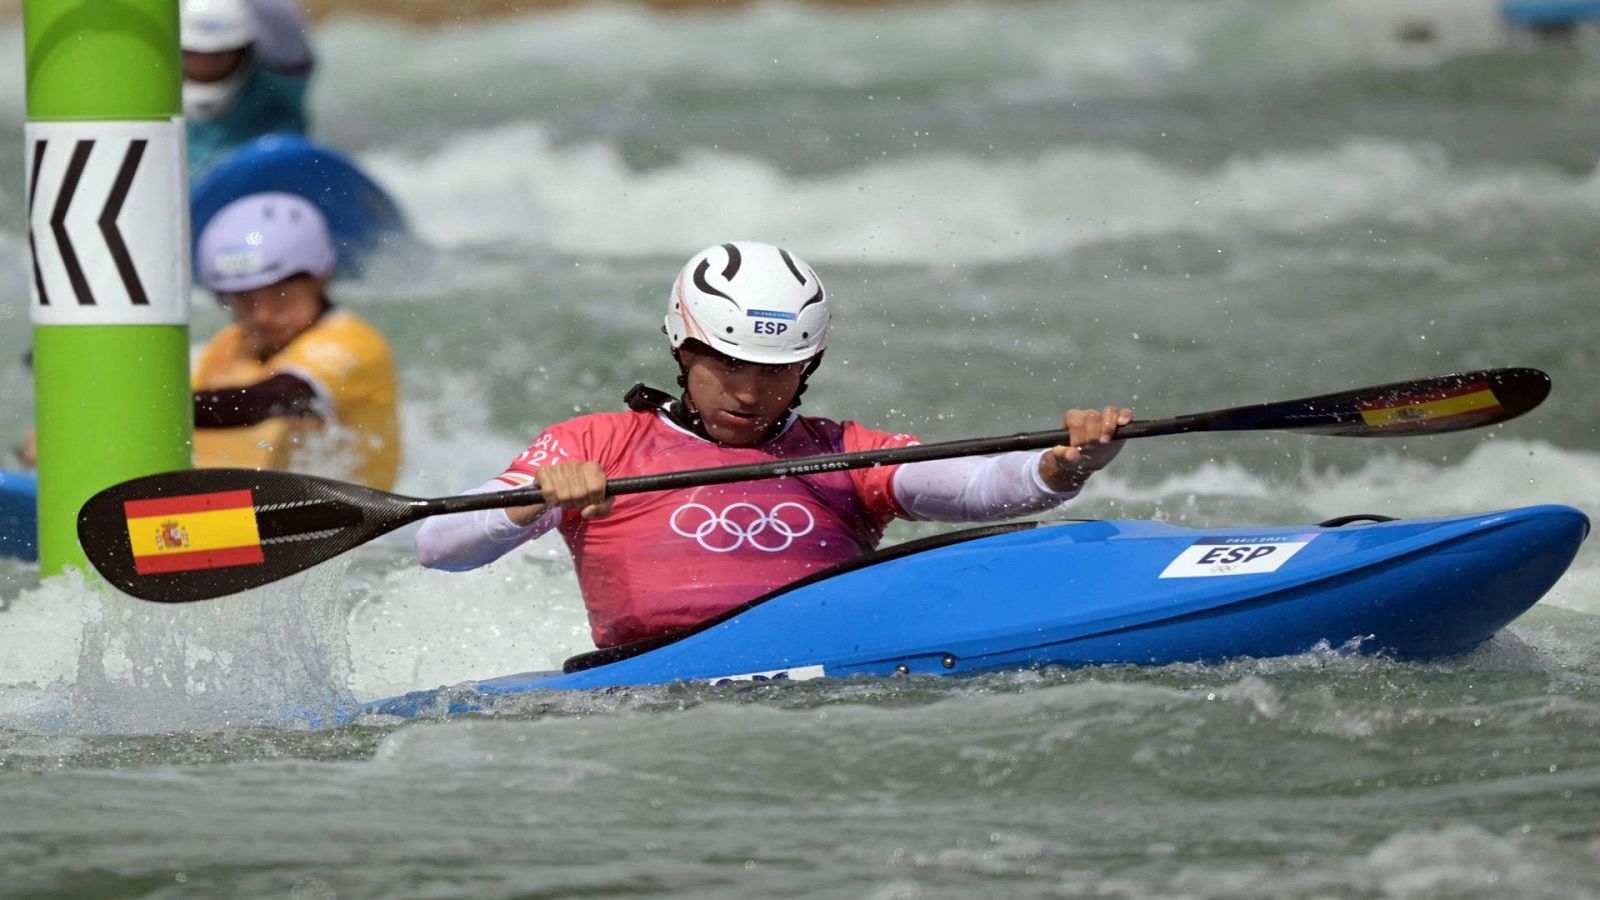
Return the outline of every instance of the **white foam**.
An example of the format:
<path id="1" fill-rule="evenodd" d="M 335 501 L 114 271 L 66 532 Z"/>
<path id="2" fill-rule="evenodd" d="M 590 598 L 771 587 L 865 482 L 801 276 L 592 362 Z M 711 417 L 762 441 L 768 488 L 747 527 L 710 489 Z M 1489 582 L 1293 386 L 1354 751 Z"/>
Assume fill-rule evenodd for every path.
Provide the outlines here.
<path id="1" fill-rule="evenodd" d="M 411 561 L 390 571 L 376 586 L 372 602 L 359 605 L 350 617 L 349 638 L 355 668 L 350 687 L 362 699 L 524 671 L 558 669 L 566 657 L 593 649 L 586 617 L 570 563 L 557 535 L 549 535 L 482 569 L 457 574 L 422 570 Z"/>
<path id="2" fill-rule="evenodd" d="M 76 570 L 44 580 L 36 589 L 22 592 L 5 614 L 0 674 L 4 703 L 19 723 L 56 733 L 153 733 L 168 730 L 212 730 L 269 722 L 289 722 L 348 704 L 349 661 L 345 643 L 344 604 L 338 602 L 344 566 L 334 564 L 274 585 L 212 602 L 169 605 L 142 602 L 103 587 L 87 586 Z"/>
<path id="3" fill-rule="evenodd" d="M 946 154 L 911 155 L 840 172 L 794 176 L 770 161 L 707 148 L 688 149 L 675 163 L 637 171 L 609 143 L 556 144 L 537 123 L 520 122 L 461 136 L 428 153 L 380 151 L 362 159 L 379 180 L 390 185 L 423 239 L 444 247 L 550 247 L 579 256 L 681 256 L 732 234 L 751 234 L 806 249 L 808 258 L 922 263 L 1001 260 L 1050 255 L 1109 240 L 1177 234 L 1226 235 L 1243 230 L 1288 235 L 1366 219 L 1400 224 L 1523 227 L 1600 218 L 1600 173 L 1580 179 L 1540 168 L 1481 170 L 1456 165 L 1438 148 L 1356 137 L 1330 149 L 1241 154 L 1208 171 L 1175 167 L 1130 150 L 1089 146 L 1059 146 L 1030 157 L 983 158 Z M 958 183 L 982 190 L 949 190 Z"/>
<path id="4" fill-rule="evenodd" d="M 1398 450 L 1377 451 L 1356 471 L 1303 471 L 1291 474 L 1263 473 L 1231 461 L 1211 461 L 1189 471 L 1175 473 L 1153 483 L 1135 482 L 1111 468 L 1095 479 L 1094 499 L 1126 504 L 1177 503 L 1188 506 L 1230 499 L 1267 500 L 1289 496 L 1318 515 L 1333 516 L 1357 510 L 1401 518 L 1447 515 L 1550 503 L 1573 505 L 1581 509 L 1600 511 L 1600 453 L 1562 448 L 1542 441 L 1495 439 L 1474 446 L 1462 460 L 1438 463 L 1409 456 Z"/>
<path id="5" fill-rule="evenodd" d="M 1393 456 L 1376 458 L 1352 476 L 1323 475 L 1308 486 L 1310 501 L 1318 508 L 1350 510 L 1353 506 L 1380 507 L 1374 511 L 1401 518 L 1562 502 L 1592 512 L 1600 511 L 1600 453 L 1566 449 L 1540 441 L 1494 439 L 1475 446 L 1461 461 L 1441 466 Z"/>
<path id="6" fill-rule="evenodd" d="M 4 607 L 4 627 L 0 629 L 0 686 L 46 687 L 57 684 L 70 684 L 76 674 L 79 650 L 85 629 L 100 616 L 99 608 L 83 588 L 81 578 L 49 579 L 36 589 L 22 591 Z"/>

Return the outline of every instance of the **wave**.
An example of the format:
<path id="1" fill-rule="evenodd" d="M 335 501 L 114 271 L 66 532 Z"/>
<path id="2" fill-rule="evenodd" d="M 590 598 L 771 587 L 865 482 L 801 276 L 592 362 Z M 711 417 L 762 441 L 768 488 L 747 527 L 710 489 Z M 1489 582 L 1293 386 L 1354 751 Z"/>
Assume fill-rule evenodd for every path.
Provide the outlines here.
<path id="1" fill-rule="evenodd" d="M 1073 89 L 1079 96 L 1179 83 L 1199 72 L 1234 72 L 1245 66 L 1259 74 L 1355 66 L 1412 66 L 1508 45 L 1496 0 L 1363 0 L 1194 3 L 1144 0 L 1140 2 L 1014 3 L 923 3 L 871 8 L 826 8 L 803 3 L 767 2 L 730 9 L 656 11 L 608 3 L 488 20 L 458 20 L 444 29 L 359 19 L 332 20 L 318 30 L 326 58 L 366 73 L 390 73 L 390 77 L 349 86 L 350 93 L 443 80 L 455 83 L 511 83 L 524 74 L 610 86 L 669 80 L 758 87 L 1029 81 Z M 825 65 L 813 48 L 826 46 Z"/>
<path id="2" fill-rule="evenodd" d="M 1447 515 L 1548 503 L 1573 505 L 1585 510 L 1600 510 L 1600 453 L 1558 447 L 1542 441 L 1491 439 L 1476 446 L 1458 462 L 1441 464 L 1387 452 L 1376 453 L 1356 471 L 1310 471 L 1287 478 L 1261 474 L 1234 462 L 1211 462 L 1150 484 L 1123 480 L 1114 468 L 1096 477 L 1096 494 L 1110 501 L 1129 505 L 1179 501 L 1239 499 L 1278 502 L 1287 496 L 1318 514 L 1333 516 L 1357 510 L 1401 518 Z"/>
<path id="3" fill-rule="evenodd" d="M 1176 235 L 1226 237 L 1241 232 L 1289 237 L 1361 223 L 1420 229 L 1450 229 L 1453 243 L 1475 234 L 1494 241 L 1507 232 L 1593 235 L 1600 216 L 1600 170 L 1578 178 L 1545 168 L 1483 170 L 1455 164 L 1439 149 L 1375 139 L 1353 139 L 1333 148 L 1238 155 L 1213 170 L 1188 170 L 1124 148 L 1061 146 L 1028 158 L 981 158 L 958 155 L 911 156 L 835 173 L 796 176 L 767 160 L 704 148 L 687 150 L 678 161 L 645 171 L 632 167 L 618 148 L 604 143 L 558 144 L 539 124 L 524 122 L 464 135 L 427 154 L 385 151 L 368 154 L 363 162 L 393 190 L 423 239 L 440 246 L 548 247 L 582 257 L 682 256 L 736 234 L 797 246 L 816 259 L 909 263 L 989 262 L 1052 256 L 1104 242 Z"/>

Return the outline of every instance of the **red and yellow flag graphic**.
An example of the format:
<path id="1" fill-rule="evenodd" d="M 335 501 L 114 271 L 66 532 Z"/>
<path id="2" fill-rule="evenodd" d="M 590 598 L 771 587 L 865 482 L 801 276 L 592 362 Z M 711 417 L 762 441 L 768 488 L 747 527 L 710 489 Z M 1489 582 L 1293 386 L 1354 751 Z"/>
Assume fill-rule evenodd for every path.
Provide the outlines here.
<path id="1" fill-rule="evenodd" d="M 137 574 L 145 575 L 256 564 L 265 562 L 250 490 L 237 490 L 124 502 L 129 538 Z"/>
<path id="2" fill-rule="evenodd" d="M 1366 424 L 1375 429 L 1401 429 L 1426 424 L 1431 426 L 1447 420 L 1485 417 L 1503 411 L 1502 405 L 1486 382 L 1477 382 L 1451 389 L 1417 394 L 1359 404 L 1358 408 Z"/>

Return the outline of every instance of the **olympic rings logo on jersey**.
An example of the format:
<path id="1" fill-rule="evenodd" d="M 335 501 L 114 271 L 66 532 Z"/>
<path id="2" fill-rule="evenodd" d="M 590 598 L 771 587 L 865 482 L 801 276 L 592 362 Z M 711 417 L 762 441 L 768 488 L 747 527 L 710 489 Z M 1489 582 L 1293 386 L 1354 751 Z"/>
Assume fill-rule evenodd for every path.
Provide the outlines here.
<path id="1" fill-rule="evenodd" d="M 777 504 L 768 512 L 749 502 L 732 503 L 719 513 L 704 504 L 691 502 L 679 507 L 670 518 L 671 529 L 678 535 L 696 540 L 704 549 L 719 553 L 732 552 L 747 543 L 758 550 L 775 553 L 790 548 L 795 539 L 811 532 L 815 526 L 814 516 L 807 508 L 797 503 L 788 501 Z"/>

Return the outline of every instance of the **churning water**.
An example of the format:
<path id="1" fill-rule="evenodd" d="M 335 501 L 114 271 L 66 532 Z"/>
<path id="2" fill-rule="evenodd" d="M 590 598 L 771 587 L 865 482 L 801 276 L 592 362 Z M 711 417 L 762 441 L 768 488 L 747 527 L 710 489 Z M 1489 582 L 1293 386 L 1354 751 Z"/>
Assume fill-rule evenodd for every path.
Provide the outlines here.
<path id="1" fill-rule="evenodd" d="M 1543 408 L 1492 431 L 1377 443 L 1256 434 L 1139 441 L 1061 517 L 1156 517 L 1193 525 L 1311 522 L 1354 511 L 1413 517 L 1558 501 L 1600 513 L 1600 302 L 1600 45 L 1592 37 L 1542 44 L 1505 40 L 1487 3 L 1238 0 L 1186 2 L 1081 2 L 843 10 L 778 4 L 667 14 L 608 5 L 433 29 L 340 19 L 320 27 L 315 129 L 391 188 L 424 244 L 335 295 L 390 334 L 403 369 L 407 446 L 402 492 L 450 494 L 495 474 L 548 421 L 617 406 L 634 380 L 670 386 L 673 372 L 658 330 L 668 285 L 683 259 L 703 246 L 740 237 L 782 243 L 816 265 L 839 304 L 836 333 L 805 409 L 940 440 L 1051 427 L 1066 406 L 1120 402 L 1157 417 L 1487 366 L 1537 365 L 1556 382 Z M 1220 665 L 1029 672 L 967 679 L 662 688 L 526 697 L 483 718 L 310 730 L 279 725 L 291 711 L 557 664 L 590 646 L 570 564 L 553 538 L 470 575 L 419 571 L 403 532 L 290 582 L 212 603 L 157 609 L 0 560 L 0 893 L 33 896 L 517 897 L 599 895 L 862 897 L 1600 897 L 1600 554 L 1592 544 L 1547 599 L 1500 637 L 1465 657 L 1420 666 L 1327 653 Z M 18 359 L 28 342 L 20 153 L 0 178 L 1 359 Z M 0 25 L 1 138 L 21 146 L 20 29 Z M 27 372 L 0 366 L 0 441 L 18 441 L 31 417 Z M 196 295 L 195 343 L 222 324 L 220 310 Z M 891 542 L 932 530 L 900 524 Z"/>

